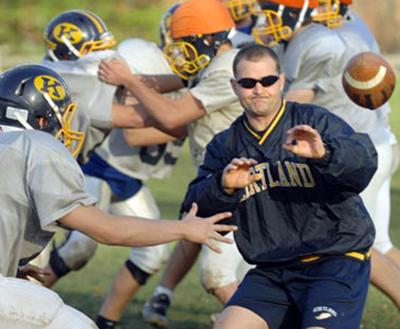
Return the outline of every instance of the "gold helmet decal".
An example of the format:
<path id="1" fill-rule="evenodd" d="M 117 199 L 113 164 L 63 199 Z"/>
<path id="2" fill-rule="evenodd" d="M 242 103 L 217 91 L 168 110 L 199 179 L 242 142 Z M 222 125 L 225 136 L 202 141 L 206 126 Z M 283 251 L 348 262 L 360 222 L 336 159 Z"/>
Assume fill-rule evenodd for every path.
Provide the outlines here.
<path id="1" fill-rule="evenodd" d="M 65 38 L 73 44 L 76 44 L 80 42 L 83 38 L 83 34 L 80 28 L 77 26 L 71 23 L 65 22 L 59 24 L 54 28 L 53 33 L 54 38 L 61 43 L 65 42 L 64 38 Z"/>
<path id="2" fill-rule="evenodd" d="M 51 99 L 55 101 L 59 101 L 64 99 L 66 96 L 66 92 L 61 82 L 59 81 L 55 78 L 49 75 L 40 75 L 34 78 L 34 85 L 38 91 L 39 91 L 43 94 L 48 94 Z"/>

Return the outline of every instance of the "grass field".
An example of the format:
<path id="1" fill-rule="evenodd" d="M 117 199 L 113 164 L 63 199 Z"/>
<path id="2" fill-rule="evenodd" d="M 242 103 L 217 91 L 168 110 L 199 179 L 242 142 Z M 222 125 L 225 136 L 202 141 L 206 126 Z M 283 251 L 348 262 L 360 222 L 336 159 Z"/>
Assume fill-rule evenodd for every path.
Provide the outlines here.
<path id="1" fill-rule="evenodd" d="M 81 310 L 90 316 L 95 317 L 110 283 L 119 267 L 125 260 L 129 252 L 128 248 L 102 247 L 98 249 L 96 256 L 85 269 L 79 272 L 73 273 L 57 284 L 56 289 L 64 298 L 66 302 Z M 210 314 L 220 310 L 220 305 L 201 288 L 198 279 L 198 271 L 195 267 L 176 291 L 172 306 L 169 315 L 171 321 L 170 328 L 175 329 L 188 329 L 211 328 L 209 321 Z M 153 180 L 149 184 L 165 218 L 175 218 L 188 181 L 195 175 L 189 156 L 189 149 L 185 147 L 174 173 L 169 179 L 162 181 Z M 400 314 L 387 298 L 371 286 L 363 321 L 362 329 L 398 329 L 400 325 Z M 160 273 L 150 280 L 129 305 L 121 321 L 119 328 L 123 329 L 142 328 L 151 328 L 142 322 L 140 312 L 143 304 L 160 278 Z M 392 194 L 392 211 L 391 234 L 394 242 L 400 247 L 400 191 L 400 169 L 393 179 Z M 400 113 L 394 110 L 391 117 L 392 126 L 396 134 L 400 139 Z M 391 101 L 394 109 L 400 105 L 400 92 L 398 89 Z"/>

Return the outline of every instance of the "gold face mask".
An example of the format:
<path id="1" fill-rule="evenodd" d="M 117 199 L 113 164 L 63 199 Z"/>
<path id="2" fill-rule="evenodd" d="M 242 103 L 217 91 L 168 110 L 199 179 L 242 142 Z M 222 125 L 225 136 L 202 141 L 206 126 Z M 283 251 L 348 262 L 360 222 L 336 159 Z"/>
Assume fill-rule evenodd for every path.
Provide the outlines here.
<path id="1" fill-rule="evenodd" d="M 222 0 L 223 5 L 229 10 L 232 17 L 235 22 L 239 22 L 248 17 L 254 12 L 256 11 L 256 7 L 257 1 L 255 0 Z"/>
<path id="2" fill-rule="evenodd" d="M 191 44 L 187 42 L 183 41 L 176 41 L 168 44 L 164 47 L 164 52 L 173 71 L 180 77 L 185 80 L 193 79 L 195 75 L 209 64 L 211 59 L 208 55 L 203 54 L 199 54 L 196 48 Z"/>
<path id="3" fill-rule="evenodd" d="M 325 25 L 329 28 L 335 28 L 343 24 L 343 20 L 340 14 L 340 0 L 319 0 L 319 5 L 312 15 L 313 22 L 321 23 Z"/>
<path id="4" fill-rule="evenodd" d="M 255 15 L 259 16 L 262 23 L 254 27 L 252 31 L 252 34 L 258 44 L 260 44 L 271 47 L 276 45 L 282 41 L 287 40 L 290 38 L 293 32 L 291 28 L 288 26 L 283 25 L 282 19 L 280 15 L 276 12 L 272 10 L 263 10 L 255 13 Z"/>
<path id="5" fill-rule="evenodd" d="M 61 126 L 60 130 L 56 133 L 55 137 L 61 141 L 64 145 L 71 153 L 74 157 L 78 156 L 82 148 L 84 141 L 85 137 L 85 133 L 79 131 L 75 131 L 71 129 L 71 122 L 75 114 L 77 107 L 75 103 L 70 103 L 65 110 L 61 120 Z"/>

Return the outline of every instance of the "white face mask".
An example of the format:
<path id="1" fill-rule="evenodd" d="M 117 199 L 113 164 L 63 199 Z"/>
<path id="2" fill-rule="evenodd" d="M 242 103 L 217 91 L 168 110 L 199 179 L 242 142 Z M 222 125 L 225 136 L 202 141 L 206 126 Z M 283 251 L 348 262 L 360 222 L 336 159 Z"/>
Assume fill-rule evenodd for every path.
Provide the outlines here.
<path id="1" fill-rule="evenodd" d="M 22 131 L 26 129 L 22 128 L 13 126 L 0 125 L 0 133 L 5 133 L 9 132 Z"/>

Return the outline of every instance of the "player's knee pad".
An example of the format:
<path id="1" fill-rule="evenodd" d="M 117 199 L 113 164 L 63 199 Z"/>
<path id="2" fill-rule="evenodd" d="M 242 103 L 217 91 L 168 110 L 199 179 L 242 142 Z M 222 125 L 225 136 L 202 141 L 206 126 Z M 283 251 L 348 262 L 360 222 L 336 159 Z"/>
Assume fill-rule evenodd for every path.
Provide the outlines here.
<path id="1" fill-rule="evenodd" d="M 167 261 L 169 256 L 169 248 L 167 244 L 161 244 L 163 245 L 152 246 L 150 247 L 132 248 L 128 259 L 139 267 L 144 271 L 152 275 L 158 272 L 161 268 Z"/>
<path id="2" fill-rule="evenodd" d="M 67 268 L 71 270 L 78 270 L 82 268 L 94 255 L 96 251 L 97 247 L 97 242 L 82 233 L 78 231 L 72 231 L 68 236 L 65 242 L 61 246 L 57 248 L 59 256 L 63 261 Z"/>
<path id="3" fill-rule="evenodd" d="M 71 269 L 67 267 L 64 261 L 60 256 L 56 248 L 51 251 L 49 262 L 49 266 L 50 265 L 52 270 L 58 278 L 60 278 L 64 276 L 71 271 Z"/>
<path id="4" fill-rule="evenodd" d="M 140 285 L 144 285 L 147 281 L 150 276 L 150 274 L 146 272 L 141 269 L 130 260 L 127 260 L 125 263 L 126 268 L 127 268 L 133 277 Z"/>
<path id="5" fill-rule="evenodd" d="M 244 274 L 251 266 L 245 262 L 237 248 L 236 244 L 227 244 L 220 242 L 216 242 L 219 248 L 221 248 L 223 252 L 220 254 L 213 251 L 206 246 L 202 246 L 200 257 L 200 281 L 203 287 L 207 291 L 211 291 L 215 289 L 223 287 L 236 282 L 240 282 Z M 233 238 L 233 234 L 230 233 L 226 236 Z"/>
<path id="6" fill-rule="evenodd" d="M 58 312 L 64 305 L 63 301 L 54 291 L 32 283 L 28 281 L 14 278 L 5 278 L 0 275 L 0 318 L 1 328 L 46 328 L 53 320 Z"/>

